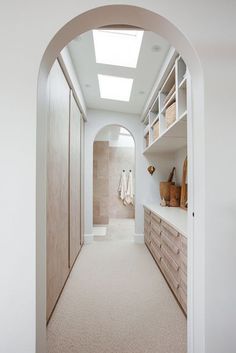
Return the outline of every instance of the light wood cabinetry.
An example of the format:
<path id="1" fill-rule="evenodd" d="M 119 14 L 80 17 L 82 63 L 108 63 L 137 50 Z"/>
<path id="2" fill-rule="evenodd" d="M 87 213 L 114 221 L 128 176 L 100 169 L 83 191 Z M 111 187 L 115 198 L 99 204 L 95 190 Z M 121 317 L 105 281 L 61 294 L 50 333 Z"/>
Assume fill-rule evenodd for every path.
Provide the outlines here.
<path id="1" fill-rule="evenodd" d="M 69 247 L 68 238 L 69 216 L 68 202 L 69 192 L 68 176 L 69 160 L 69 115 L 70 89 L 57 61 L 52 68 L 50 75 L 49 90 L 49 106 L 48 129 L 48 146 L 47 169 L 47 318 L 49 317 L 66 280 L 69 273 L 68 255 Z"/>
<path id="2" fill-rule="evenodd" d="M 49 77 L 49 103 L 48 126 L 47 176 L 47 311 L 46 315 L 48 320 L 51 315 L 67 279 L 71 269 L 83 242 L 83 223 L 81 220 L 81 202 L 83 202 L 83 195 L 81 191 L 83 180 L 81 176 L 81 132 L 83 132 L 83 124 L 80 112 L 64 74 L 57 60 L 52 68 Z"/>
<path id="3" fill-rule="evenodd" d="M 144 239 L 147 246 L 173 292 L 184 311 L 187 315 L 187 241 L 186 234 L 181 234 L 178 225 L 176 228 L 172 223 L 174 222 L 169 222 L 160 215 L 148 208 L 144 206 Z"/>
<path id="4" fill-rule="evenodd" d="M 70 249 L 69 264 L 71 268 L 78 254 L 81 247 L 81 175 L 81 161 L 80 157 L 81 153 L 80 139 L 81 133 L 81 115 L 79 109 L 71 91 L 70 114 L 70 171 L 69 175 L 70 179 L 70 193 L 69 197 L 70 201 L 70 225 L 69 229 L 70 239 L 69 243 L 70 245 Z"/>

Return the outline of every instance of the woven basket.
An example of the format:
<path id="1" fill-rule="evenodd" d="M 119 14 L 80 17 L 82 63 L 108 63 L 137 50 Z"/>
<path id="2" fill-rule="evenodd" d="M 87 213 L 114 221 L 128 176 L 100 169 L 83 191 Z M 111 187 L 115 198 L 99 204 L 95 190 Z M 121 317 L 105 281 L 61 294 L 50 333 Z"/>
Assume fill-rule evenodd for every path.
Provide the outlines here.
<path id="1" fill-rule="evenodd" d="M 157 121 L 153 126 L 153 139 L 156 140 L 159 136 L 159 121 Z"/>
<path id="2" fill-rule="evenodd" d="M 166 126 L 167 128 L 175 122 L 176 118 L 176 102 L 175 102 L 169 106 L 166 110 L 165 117 L 166 122 Z"/>
<path id="3" fill-rule="evenodd" d="M 174 92 L 175 90 L 175 83 L 168 93 L 164 101 L 164 104 L 167 103 L 167 102 Z"/>

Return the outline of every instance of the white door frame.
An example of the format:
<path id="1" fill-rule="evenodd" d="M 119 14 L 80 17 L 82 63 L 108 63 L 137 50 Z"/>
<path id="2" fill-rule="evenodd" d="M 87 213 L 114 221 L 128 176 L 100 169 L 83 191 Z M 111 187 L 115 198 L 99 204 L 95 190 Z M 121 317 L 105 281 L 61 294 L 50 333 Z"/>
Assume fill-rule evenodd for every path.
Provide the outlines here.
<path id="1" fill-rule="evenodd" d="M 189 69 L 192 82 L 192 89 L 191 93 L 192 103 L 191 113 L 189 117 L 189 135 L 188 139 L 189 145 L 188 149 L 190 166 L 189 173 L 189 194 L 191 198 L 189 206 L 189 215 L 188 246 L 189 250 L 188 271 L 188 353 L 201 353 L 205 352 L 204 341 L 204 289 L 205 285 L 204 276 L 204 210 L 203 205 L 204 193 L 204 136 L 198 131 L 204 131 L 203 86 L 203 76 L 201 66 L 197 56 L 184 34 L 165 18 L 155 13 L 139 7 L 123 5 L 111 5 L 93 9 L 76 17 L 68 23 L 57 33 L 49 44 L 41 62 L 39 74 L 38 87 L 37 130 L 37 250 L 37 298 L 36 302 L 37 320 L 36 325 L 37 353 L 45 353 L 46 336 L 45 332 L 46 322 L 44 313 L 46 304 L 46 270 L 46 191 L 46 160 L 47 112 L 45 108 L 47 79 L 51 66 L 62 49 L 75 37 L 87 31 L 104 26 L 117 24 L 122 25 L 130 25 L 142 28 L 149 31 L 155 32 L 164 37 L 181 54 Z M 195 219 L 191 216 L 194 211 Z"/>

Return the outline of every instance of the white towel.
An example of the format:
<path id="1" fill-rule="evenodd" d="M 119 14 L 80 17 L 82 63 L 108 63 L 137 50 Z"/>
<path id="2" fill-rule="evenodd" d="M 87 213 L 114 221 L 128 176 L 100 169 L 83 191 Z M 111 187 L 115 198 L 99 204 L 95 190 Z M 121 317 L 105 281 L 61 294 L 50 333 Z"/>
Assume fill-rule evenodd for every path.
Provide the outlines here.
<path id="1" fill-rule="evenodd" d="M 131 170 L 129 173 L 127 185 L 127 189 L 124 202 L 126 203 L 124 204 L 132 204 L 133 206 L 134 202 L 134 195 L 133 178 Z"/>
<path id="2" fill-rule="evenodd" d="M 127 187 L 127 179 L 125 171 L 123 171 L 121 175 L 120 181 L 118 189 L 119 195 L 122 201 L 124 201 L 126 195 Z"/>

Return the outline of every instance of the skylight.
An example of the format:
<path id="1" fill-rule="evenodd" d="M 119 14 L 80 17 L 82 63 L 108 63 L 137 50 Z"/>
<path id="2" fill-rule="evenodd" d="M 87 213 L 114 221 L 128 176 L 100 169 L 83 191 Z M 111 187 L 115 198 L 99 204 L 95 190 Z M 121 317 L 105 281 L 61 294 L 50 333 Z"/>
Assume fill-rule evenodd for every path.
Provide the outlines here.
<path id="1" fill-rule="evenodd" d="M 140 51 L 143 35 L 143 31 L 139 30 L 93 30 L 93 35 L 95 51 L 96 61 L 97 63 L 135 68 L 136 68 Z"/>
<path id="2" fill-rule="evenodd" d="M 128 78 L 124 78 L 115 76 L 111 76 L 98 74 L 98 78 L 100 91 L 100 97 L 105 99 L 109 99 L 128 102 L 130 99 L 131 92 L 133 83 L 133 79 Z"/>

